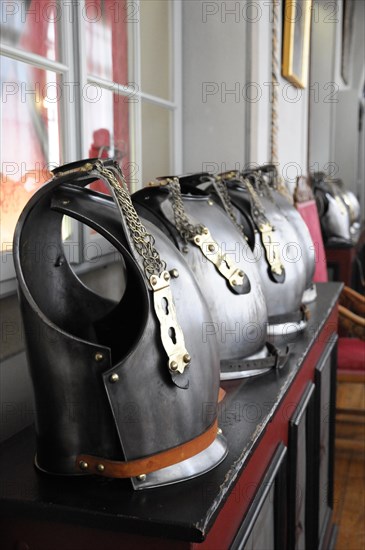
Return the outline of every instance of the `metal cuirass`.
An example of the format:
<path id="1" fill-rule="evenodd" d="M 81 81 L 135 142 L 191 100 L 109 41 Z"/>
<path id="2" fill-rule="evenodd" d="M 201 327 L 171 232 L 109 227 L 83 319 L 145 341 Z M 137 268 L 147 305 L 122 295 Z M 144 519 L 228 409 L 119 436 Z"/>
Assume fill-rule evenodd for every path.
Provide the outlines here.
<path id="1" fill-rule="evenodd" d="M 228 217 L 223 209 L 212 198 L 210 194 L 197 187 L 204 175 L 199 174 L 191 176 L 160 178 L 150 186 L 133 194 L 132 199 L 140 215 L 149 219 L 168 235 L 182 253 L 194 273 L 199 286 L 205 297 L 212 315 L 213 323 L 210 327 L 206 327 L 206 339 L 213 333 L 218 337 L 222 379 L 240 378 L 263 373 L 274 365 L 272 352 L 265 343 L 267 332 L 267 310 L 255 259 L 247 242 L 233 222 Z M 173 184 L 179 187 L 181 204 L 177 208 L 172 189 Z M 179 216 L 185 215 L 185 229 L 179 229 Z"/>
<path id="2" fill-rule="evenodd" d="M 213 323 L 208 307 L 185 259 L 164 234 L 147 220 L 140 220 L 133 207 L 117 166 L 96 159 L 66 165 L 54 171 L 54 177 L 33 196 L 20 216 L 14 238 L 14 254 L 29 365 L 36 401 L 37 465 L 40 470 L 55 474 L 92 474 L 131 479 L 134 488 L 139 489 L 173 483 L 204 473 L 217 465 L 226 455 L 226 443 L 217 426 L 217 410 L 220 370 L 216 336 L 203 339 L 204 327 Z M 66 258 L 60 225 L 65 214 L 93 228 L 113 245 L 122 258 L 121 276 L 126 279 L 125 291 L 119 302 L 99 296 L 84 285 L 75 274 Z M 114 196 L 109 196 L 84 188 L 87 184 L 100 179 L 109 186 Z"/>
<path id="3" fill-rule="evenodd" d="M 237 171 L 233 171 L 217 176 L 215 185 L 218 196 L 222 194 L 217 186 L 217 182 L 221 181 L 227 189 L 231 205 L 238 224 L 242 225 L 244 219 L 250 218 L 254 227 L 253 235 L 248 239 L 254 252 L 268 311 L 269 333 L 273 335 L 301 331 L 306 325 L 306 310 L 302 304 L 302 298 L 308 279 L 307 271 L 301 250 L 301 242 L 294 228 L 284 214 L 275 203 L 274 199 L 260 183 L 260 175 L 251 172 L 241 175 Z"/>
<path id="4" fill-rule="evenodd" d="M 359 237 L 360 227 L 360 210 L 359 203 L 356 197 L 352 192 L 345 189 L 342 181 L 333 179 L 321 172 L 313 174 L 312 179 L 312 183 L 320 219 L 321 227 L 324 241 L 327 246 L 343 247 L 355 245 Z"/>
<path id="5" fill-rule="evenodd" d="M 302 303 L 308 303 L 312 301 L 316 298 L 316 291 L 312 281 L 314 274 L 316 265 L 315 248 L 310 233 L 306 224 L 299 212 L 283 193 L 279 189 L 277 183 L 277 173 L 275 167 L 271 165 L 266 165 L 259 168 L 262 175 L 262 181 L 268 186 L 267 193 L 274 202 L 295 232 L 295 239 L 297 239 L 300 248 L 306 275 L 305 290 L 302 299 Z"/>

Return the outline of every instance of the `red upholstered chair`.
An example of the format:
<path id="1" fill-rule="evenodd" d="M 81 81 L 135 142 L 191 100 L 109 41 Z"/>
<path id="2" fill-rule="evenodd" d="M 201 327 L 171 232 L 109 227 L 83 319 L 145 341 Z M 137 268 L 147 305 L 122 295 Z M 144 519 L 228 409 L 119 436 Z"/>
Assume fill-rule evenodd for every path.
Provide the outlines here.
<path id="1" fill-rule="evenodd" d="M 337 377 L 338 383 L 365 383 L 365 297 L 345 286 L 339 301 L 339 331 Z M 318 213 L 315 201 L 311 198 L 302 202 L 296 201 L 296 207 L 306 223 L 309 230 L 315 247 L 316 259 L 316 268 L 313 282 L 327 282 L 326 256 L 322 238 Z M 337 409 L 338 413 L 365 415 L 365 410 L 359 410 L 347 409 Z"/>
<path id="2" fill-rule="evenodd" d="M 315 249 L 316 261 L 316 265 L 313 282 L 326 282 L 328 281 L 326 256 L 322 237 L 320 223 L 316 204 L 314 199 L 296 203 L 296 207 L 299 212 L 306 223 L 312 238 Z"/>
<path id="3" fill-rule="evenodd" d="M 342 364 L 338 366 L 339 381 L 351 383 L 358 382 L 365 383 L 365 370 L 364 366 L 365 362 L 365 346 L 363 341 L 356 338 L 340 337 L 338 344 L 338 357 L 341 361 Z"/>

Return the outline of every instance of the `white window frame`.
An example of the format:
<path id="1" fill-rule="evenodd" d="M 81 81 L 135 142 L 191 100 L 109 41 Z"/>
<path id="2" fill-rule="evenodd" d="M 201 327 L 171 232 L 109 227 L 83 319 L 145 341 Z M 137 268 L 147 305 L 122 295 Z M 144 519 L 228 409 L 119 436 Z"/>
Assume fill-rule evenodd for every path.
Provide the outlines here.
<path id="1" fill-rule="evenodd" d="M 133 94 L 135 101 L 129 104 L 130 134 L 130 161 L 142 168 L 142 101 L 149 102 L 169 110 L 172 114 L 172 140 L 170 164 L 174 173 L 181 173 L 183 156 L 182 147 L 182 0 L 169 0 L 172 12 L 171 54 L 172 96 L 171 101 L 144 92 L 141 88 L 141 69 L 140 24 L 139 20 L 128 23 L 128 70 L 137 86 L 125 86 L 87 74 L 85 48 L 85 30 L 82 24 L 82 12 L 85 0 L 72 4 L 73 17 L 62 17 L 59 22 L 62 36 L 61 56 L 62 62 L 51 60 L 37 54 L 24 51 L 12 46 L 0 44 L 0 54 L 9 58 L 29 64 L 38 68 L 55 72 L 63 82 L 79 82 L 74 103 L 69 103 L 66 93 L 62 94 L 60 112 L 60 130 L 62 138 L 62 150 L 65 163 L 89 156 L 86 132 L 85 104 L 82 99 L 83 86 L 89 83 L 93 83 L 102 88 L 127 97 Z M 75 270 L 80 273 L 116 260 L 114 254 L 109 254 L 101 237 L 91 235 L 87 228 L 83 230 L 76 221 L 72 219 L 72 233 L 69 240 L 82 246 L 73 247 L 72 263 L 77 264 Z M 4 297 L 16 291 L 16 283 L 12 252 L 1 252 L 0 296 Z M 86 262 L 81 252 L 74 254 L 77 248 L 80 252 L 91 241 L 99 241 L 103 256 L 96 264 L 89 254 Z M 131 181 L 131 192 L 142 186 L 143 172 L 137 185 Z M 140 0 L 132 0 L 137 5 L 137 14 L 140 14 Z"/>

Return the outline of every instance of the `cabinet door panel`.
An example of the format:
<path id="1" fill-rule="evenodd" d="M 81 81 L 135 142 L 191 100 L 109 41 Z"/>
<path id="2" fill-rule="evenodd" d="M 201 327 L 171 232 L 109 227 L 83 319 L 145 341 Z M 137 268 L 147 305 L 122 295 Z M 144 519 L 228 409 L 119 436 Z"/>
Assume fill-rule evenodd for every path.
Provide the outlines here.
<path id="1" fill-rule="evenodd" d="M 286 453 L 287 449 L 282 442 L 277 448 L 263 478 L 244 519 L 231 546 L 231 550 L 260 550 L 268 548 L 275 550 L 285 550 L 286 532 L 286 500 L 285 496 L 286 488 Z"/>
<path id="2" fill-rule="evenodd" d="M 334 334 L 315 370 L 315 396 L 316 442 L 317 448 L 315 452 L 316 459 L 315 470 L 317 475 L 316 488 L 313 492 L 314 498 L 313 506 L 317 519 L 313 531 L 313 547 L 320 548 L 326 545 L 330 525 L 333 505 L 334 447 L 335 413 L 336 389 L 336 348 L 337 336 Z"/>
<path id="3" fill-rule="evenodd" d="M 288 462 L 289 466 L 288 491 L 288 548 L 298 550 L 310 550 L 311 510 L 310 494 L 312 486 L 313 469 L 312 465 L 314 424 L 313 420 L 314 406 L 314 385 L 311 381 L 307 386 L 299 403 L 289 423 L 289 443 Z"/>

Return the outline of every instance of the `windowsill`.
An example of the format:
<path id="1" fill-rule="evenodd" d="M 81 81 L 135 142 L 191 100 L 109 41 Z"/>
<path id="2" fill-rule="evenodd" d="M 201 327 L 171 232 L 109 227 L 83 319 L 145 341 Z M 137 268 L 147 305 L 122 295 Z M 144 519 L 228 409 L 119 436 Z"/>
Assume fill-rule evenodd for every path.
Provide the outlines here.
<path id="1" fill-rule="evenodd" d="M 72 265 L 73 269 L 77 275 L 80 275 L 87 272 L 91 272 L 105 266 L 110 265 L 118 261 L 116 257 L 115 253 L 110 253 L 97 258 L 95 258 L 78 265 Z M 0 282 L 0 299 L 7 297 L 16 293 L 17 291 L 17 281 L 15 277 L 5 280 Z"/>

